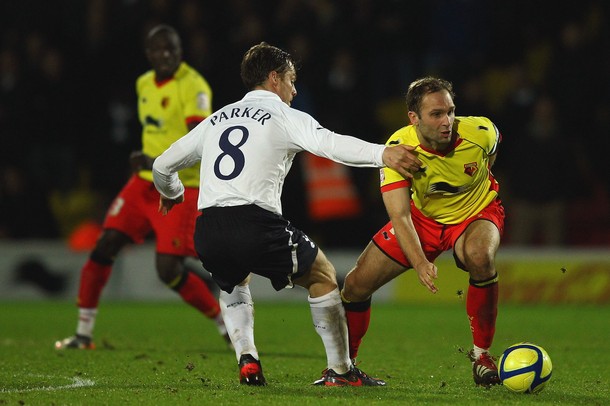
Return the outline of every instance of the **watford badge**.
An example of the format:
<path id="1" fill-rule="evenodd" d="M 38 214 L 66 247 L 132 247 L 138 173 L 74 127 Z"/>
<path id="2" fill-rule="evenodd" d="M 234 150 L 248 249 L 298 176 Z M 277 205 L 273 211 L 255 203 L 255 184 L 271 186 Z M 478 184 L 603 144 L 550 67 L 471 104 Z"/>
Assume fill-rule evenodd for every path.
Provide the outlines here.
<path id="1" fill-rule="evenodd" d="M 470 163 L 464 164 L 464 173 L 472 177 L 474 174 L 478 169 L 477 163 L 476 162 L 472 162 Z"/>

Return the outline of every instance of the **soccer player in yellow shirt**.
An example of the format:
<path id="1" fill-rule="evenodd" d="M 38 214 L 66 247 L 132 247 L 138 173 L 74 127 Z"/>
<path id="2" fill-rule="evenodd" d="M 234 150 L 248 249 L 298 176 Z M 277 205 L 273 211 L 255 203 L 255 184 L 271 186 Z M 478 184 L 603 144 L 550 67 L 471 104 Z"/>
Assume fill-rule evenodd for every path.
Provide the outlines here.
<path id="1" fill-rule="evenodd" d="M 142 150 L 132 153 L 130 161 L 134 174 L 113 201 L 106 214 L 101 235 L 88 260 L 82 268 L 78 296 L 79 317 L 75 335 L 55 343 L 56 349 L 93 349 L 94 345 L 92 338 L 100 296 L 108 280 L 116 257 L 125 246 L 132 243 L 142 243 L 149 233 L 154 232 L 156 239 L 156 268 L 159 278 L 169 287 L 179 294 L 183 300 L 215 322 L 221 335 L 230 343 L 217 300 L 202 279 L 185 268 L 184 259 L 190 256 L 197 257 L 194 247 L 193 237 L 195 224 L 198 213 L 197 205 L 199 181 L 199 165 L 185 169 L 178 174 L 185 185 L 184 201 L 174 209 L 170 215 L 164 216 L 159 213 L 159 195 L 152 181 L 152 164 L 155 158 L 165 151 L 171 144 L 192 129 L 212 113 L 212 90 L 204 78 L 196 71 L 182 60 L 181 40 L 174 28 L 166 25 L 158 25 L 149 32 L 146 41 L 146 54 L 152 69 L 139 77 L 136 83 L 139 119 L 142 125 Z"/>
<path id="2" fill-rule="evenodd" d="M 491 172 L 501 137 L 495 125 L 486 117 L 456 117 L 452 84 L 442 79 L 427 77 L 411 82 L 406 98 L 410 125 L 397 130 L 387 141 L 387 145 L 402 144 L 416 146 L 415 152 L 423 165 L 411 180 L 388 168 L 381 168 L 381 193 L 390 221 L 372 239 L 359 258 L 354 268 L 346 276 L 341 294 L 346 311 L 350 341 L 350 356 L 354 361 L 370 320 L 371 295 L 379 288 L 410 268 L 414 268 L 420 281 L 431 293 L 436 293 L 437 268 L 433 262 L 442 252 L 452 249 L 457 266 L 470 274 L 466 308 L 473 337 L 473 349 L 469 353 L 473 362 L 473 376 L 476 384 L 488 386 L 500 383 L 497 368 L 489 352 L 495 332 L 498 295 L 498 278 L 495 266 L 495 257 L 504 228 L 504 210 L 498 195 L 499 186 Z"/>

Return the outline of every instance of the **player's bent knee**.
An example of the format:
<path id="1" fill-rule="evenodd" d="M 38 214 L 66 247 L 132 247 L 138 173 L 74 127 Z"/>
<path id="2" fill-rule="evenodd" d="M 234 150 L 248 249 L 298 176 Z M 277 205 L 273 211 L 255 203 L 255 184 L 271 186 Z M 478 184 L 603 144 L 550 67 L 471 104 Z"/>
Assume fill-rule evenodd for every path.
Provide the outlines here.
<path id="1" fill-rule="evenodd" d="M 478 262 L 472 262 L 468 267 L 469 274 L 471 279 L 476 280 L 484 280 L 488 279 L 492 277 L 496 274 L 496 270 L 493 261 L 482 261 Z"/>
<path id="2" fill-rule="evenodd" d="M 358 279 L 354 273 L 350 272 L 345 278 L 342 293 L 344 299 L 350 302 L 361 302 L 367 300 L 374 293 L 366 284 L 359 283 Z"/>
<path id="3" fill-rule="evenodd" d="M 156 258 L 156 269 L 157 275 L 162 282 L 172 288 L 178 285 L 186 275 L 186 271 L 183 265 L 182 258 L 170 255 L 166 255 L 158 254 Z"/>
<path id="4" fill-rule="evenodd" d="M 485 274 L 490 273 L 494 268 L 494 256 L 488 252 L 481 250 L 466 252 L 465 265 L 470 272 L 480 273 Z"/>
<path id="5" fill-rule="evenodd" d="M 181 272 L 176 272 L 175 270 L 171 269 L 157 269 L 157 275 L 160 280 L 165 284 L 171 287 L 175 284 L 175 281 L 181 277 Z"/>
<path id="6" fill-rule="evenodd" d="M 129 244 L 131 240 L 127 235 L 115 230 L 104 230 L 104 231 L 98 240 L 91 256 L 99 260 L 103 260 L 103 262 L 113 262 L 113 260 L 125 245 Z"/>

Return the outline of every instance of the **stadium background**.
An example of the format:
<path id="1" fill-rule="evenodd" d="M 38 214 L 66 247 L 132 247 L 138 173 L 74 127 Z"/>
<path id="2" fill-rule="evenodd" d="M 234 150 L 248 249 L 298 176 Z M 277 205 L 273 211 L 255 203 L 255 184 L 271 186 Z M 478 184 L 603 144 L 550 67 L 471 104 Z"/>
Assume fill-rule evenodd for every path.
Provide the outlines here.
<path id="1" fill-rule="evenodd" d="M 106 207 L 128 176 L 127 156 L 139 146 L 140 127 L 136 120 L 134 79 L 147 68 L 141 38 L 152 25 L 162 22 L 174 25 L 182 36 L 186 61 L 201 71 L 213 87 L 215 108 L 242 97 L 244 91 L 239 78 L 239 59 L 250 46 L 263 40 L 291 51 L 301 62 L 294 107 L 310 112 L 326 127 L 380 143 L 393 131 L 406 123 L 403 96 L 409 82 L 422 75 L 439 75 L 454 82 L 458 115 L 489 115 L 505 137 L 494 172 L 500 182 L 509 219 L 519 206 L 532 209 L 532 220 L 543 217 L 551 203 L 566 207 L 566 214 L 552 220 L 560 237 L 548 241 L 540 231 L 527 243 L 515 238 L 521 225 L 509 220 L 498 266 L 512 286 L 503 300 L 610 303 L 610 179 L 606 154 L 610 146 L 610 4 L 601 0 L 583 0 L 577 4 L 542 0 L 502 2 L 475 0 L 387 1 L 364 0 L 318 1 L 77 0 L 1 2 L 0 6 L 0 283 L 0 298 L 73 298 L 80 268 Z M 348 169 L 360 208 L 346 217 L 314 218 L 308 195 L 307 164 L 298 158 L 287 182 L 283 199 L 285 216 L 314 237 L 336 262 L 340 274 L 348 270 L 361 248 L 387 217 L 379 195 L 376 170 Z M 150 245 L 126 251 L 112 279 L 106 296 L 138 299 L 165 298 L 165 290 L 155 284 Z M 465 279 L 445 257 L 438 268 L 449 268 L 445 291 L 456 295 Z M 407 276 L 389 287 L 385 297 L 400 300 L 412 297 Z M 535 139 L 537 129 L 551 127 L 548 143 Z"/>

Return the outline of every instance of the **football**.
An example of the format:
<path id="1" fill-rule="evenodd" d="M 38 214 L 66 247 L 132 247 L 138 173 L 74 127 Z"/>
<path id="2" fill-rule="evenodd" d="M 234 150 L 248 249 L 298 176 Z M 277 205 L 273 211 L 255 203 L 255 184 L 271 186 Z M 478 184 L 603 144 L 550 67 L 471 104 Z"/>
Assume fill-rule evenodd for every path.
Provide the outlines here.
<path id="1" fill-rule="evenodd" d="M 526 342 L 522 342 L 513 345 L 507 348 L 500 357 L 498 364 L 499 376 L 502 384 L 512 392 L 521 393 L 537 393 L 541 391 L 550 379 L 552 374 L 552 362 L 547 352 L 541 346 Z"/>

